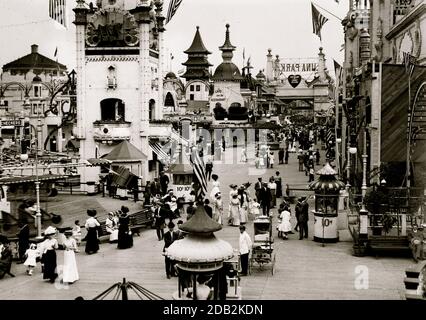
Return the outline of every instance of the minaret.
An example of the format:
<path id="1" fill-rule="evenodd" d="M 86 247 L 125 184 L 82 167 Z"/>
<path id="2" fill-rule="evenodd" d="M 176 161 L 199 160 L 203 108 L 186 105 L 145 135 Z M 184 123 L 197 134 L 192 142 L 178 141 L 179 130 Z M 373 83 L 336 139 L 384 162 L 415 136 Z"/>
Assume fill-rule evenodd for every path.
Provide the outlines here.
<path id="1" fill-rule="evenodd" d="M 222 52 L 223 63 L 232 63 L 233 53 L 233 51 L 237 48 L 231 44 L 230 41 L 230 34 L 229 29 L 230 25 L 228 24 L 226 24 L 226 31 L 225 40 L 224 44 L 220 47 L 219 48 Z"/>
<path id="2" fill-rule="evenodd" d="M 323 52 L 323 48 L 321 47 L 319 48 L 318 61 L 318 75 L 321 82 L 322 80 L 322 82 L 326 81 L 325 66 L 325 55 Z"/>
<path id="3" fill-rule="evenodd" d="M 271 53 L 272 50 L 270 49 L 268 49 L 267 59 L 266 68 L 266 80 L 267 82 L 271 82 L 273 79 L 273 73 L 274 67 L 273 56 Z"/>
<path id="4" fill-rule="evenodd" d="M 186 72 L 181 76 L 188 81 L 193 79 L 198 80 L 203 80 L 208 81 L 210 77 L 209 67 L 213 65 L 208 62 L 208 55 L 212 53 L 207 50 L 202 40 L 199 30 L 199 26 L 197 26 L 195 35 L 192 43 L 190 47 L 185 52 L 188 56 L 188 60 L 182 65 L 186 66 Z"/>

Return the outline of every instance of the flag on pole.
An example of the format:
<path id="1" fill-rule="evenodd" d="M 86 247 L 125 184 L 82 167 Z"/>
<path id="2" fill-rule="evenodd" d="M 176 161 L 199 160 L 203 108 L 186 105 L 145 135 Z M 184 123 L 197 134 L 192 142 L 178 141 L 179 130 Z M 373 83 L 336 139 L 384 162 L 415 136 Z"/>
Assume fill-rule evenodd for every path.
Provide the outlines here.
<path id="1" fill-rule="evenodd" d="M 194 147 L 191 151 L 191 161 L 193 168 L 194 173 L 198 181 L 200 187 L 197 191 L 197 199 L 204 199 L 204 197 L 207 193 L 207 181 L 205 167 L 204 162 L 198 151 L 198 147 Z"/>
<path id="2" fill-rule="evenodd" d="M 49 0 L 49 17 L 56 21 L 65 27 L 66 27 L 66 0 Z"/>
<path id="3" fill-rule="evenodd" d="M 410 77 L 411 77 L 414 71 L 416 60 L 416 58 L 409 53 L 407 52 L 403 52 L 403 63 L 405 66 L 406 72 L 409 73 Z"/>
<path id="4" fill-rule="evenodd" d="M 329 20 L 321 14 L 311 2 L 312 13 L 313 33 L 319 36 L 320 40 L 322 40 L 321 37 L 321 29 L 324 24 Z"/>
<path id="5" fill-rule="evenodd" d="M 166 24 L 170 21 L 176 12 L 178 8 L 182 1 L 183 0 L 170 0 L 170 2 L 166 19 Z"/>

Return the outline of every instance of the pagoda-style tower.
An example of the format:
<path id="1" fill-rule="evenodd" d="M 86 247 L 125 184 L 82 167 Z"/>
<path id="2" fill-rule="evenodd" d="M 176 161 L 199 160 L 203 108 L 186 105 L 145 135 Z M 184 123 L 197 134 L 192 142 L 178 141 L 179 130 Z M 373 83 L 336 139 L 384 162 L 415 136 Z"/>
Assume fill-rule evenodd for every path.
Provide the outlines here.
<path id="1" fill-rule="evenodd" d="M 188 59 L 183 65 L 187 68 L 186 72 L 181 76 L 188 81 L 191 80 L 201 80 L 208 81 L 210 76 L 209 71 L 209 67 L 213 65 L 208 62 L 208 55 L 212 53 L 207 50 L 202 40 L 199 30 L 199 25 L 195 28 L 197 29 L 192 43 L 190 47 L 184 53 L 188 54 Z"/>

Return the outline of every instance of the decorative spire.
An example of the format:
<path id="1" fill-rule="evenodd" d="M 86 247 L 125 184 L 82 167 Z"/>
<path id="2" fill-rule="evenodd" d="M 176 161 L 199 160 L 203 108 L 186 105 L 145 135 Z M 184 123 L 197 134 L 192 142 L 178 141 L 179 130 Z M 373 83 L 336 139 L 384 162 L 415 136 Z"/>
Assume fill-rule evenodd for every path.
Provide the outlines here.
<path id="1" fill-rule="evenodd" d="M 196 208 L 195 214 L 186 222 L 180 226 L 180 229 L 184 231 L 189 233 L 202 234 L 211 234 L 222 229 L 222 225 L 218 223 L 210 218 L 207 214 L 202 204 L 198 204 Z"/>
<path id="2" fill-rule="evenodd" d="M 226 33 L 225 40 L 224 44 L 220 47 L 219 48 L 222 52 L 223 63 L 224 62 L 231 62 L 231 61 L 233 57 L 233 53 L 232 52 L 237 48 L 231 44 L 230 39 L 230 34 L 229 29 L 230 25 L 228 24 L 226 24 Z"/>

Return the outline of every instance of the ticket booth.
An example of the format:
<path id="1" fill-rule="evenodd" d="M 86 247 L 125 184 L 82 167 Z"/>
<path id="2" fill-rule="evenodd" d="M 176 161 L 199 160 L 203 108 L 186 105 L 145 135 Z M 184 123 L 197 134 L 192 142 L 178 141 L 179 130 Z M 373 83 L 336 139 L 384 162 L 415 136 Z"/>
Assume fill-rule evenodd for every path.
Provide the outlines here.
<path id="1" fill-rule="evenodd" d="M 193 175 L 193 169 L 191 165 L 183 163 L 177 163 L 179 164 L 174 164 L 170 167 L 169 171 L 171 175 L 173 194 L 179 199 L 184 199 L 184 202 L 188 202 L 190 199 L 190 193 L 192 189 Z"/>
<path id="2" fill-rule="evenodd" d="M 338 242 L 339 238 L 338 233 L 338 224 L 337 222 L 339 206 L 339 200 L 340 190 L 345 189 L 345 184 L 341 181 L 337 180 L 336 176 L 337 172 L 327 163 L 324 167 L 317 172 L 319 176 L 318 180 L 310 183 L 309 188 L 315 191 L 315 210 L 313 210 L 315 219 L 314 224 L 314 241 L 325 243 L 329 243 Z"/>

